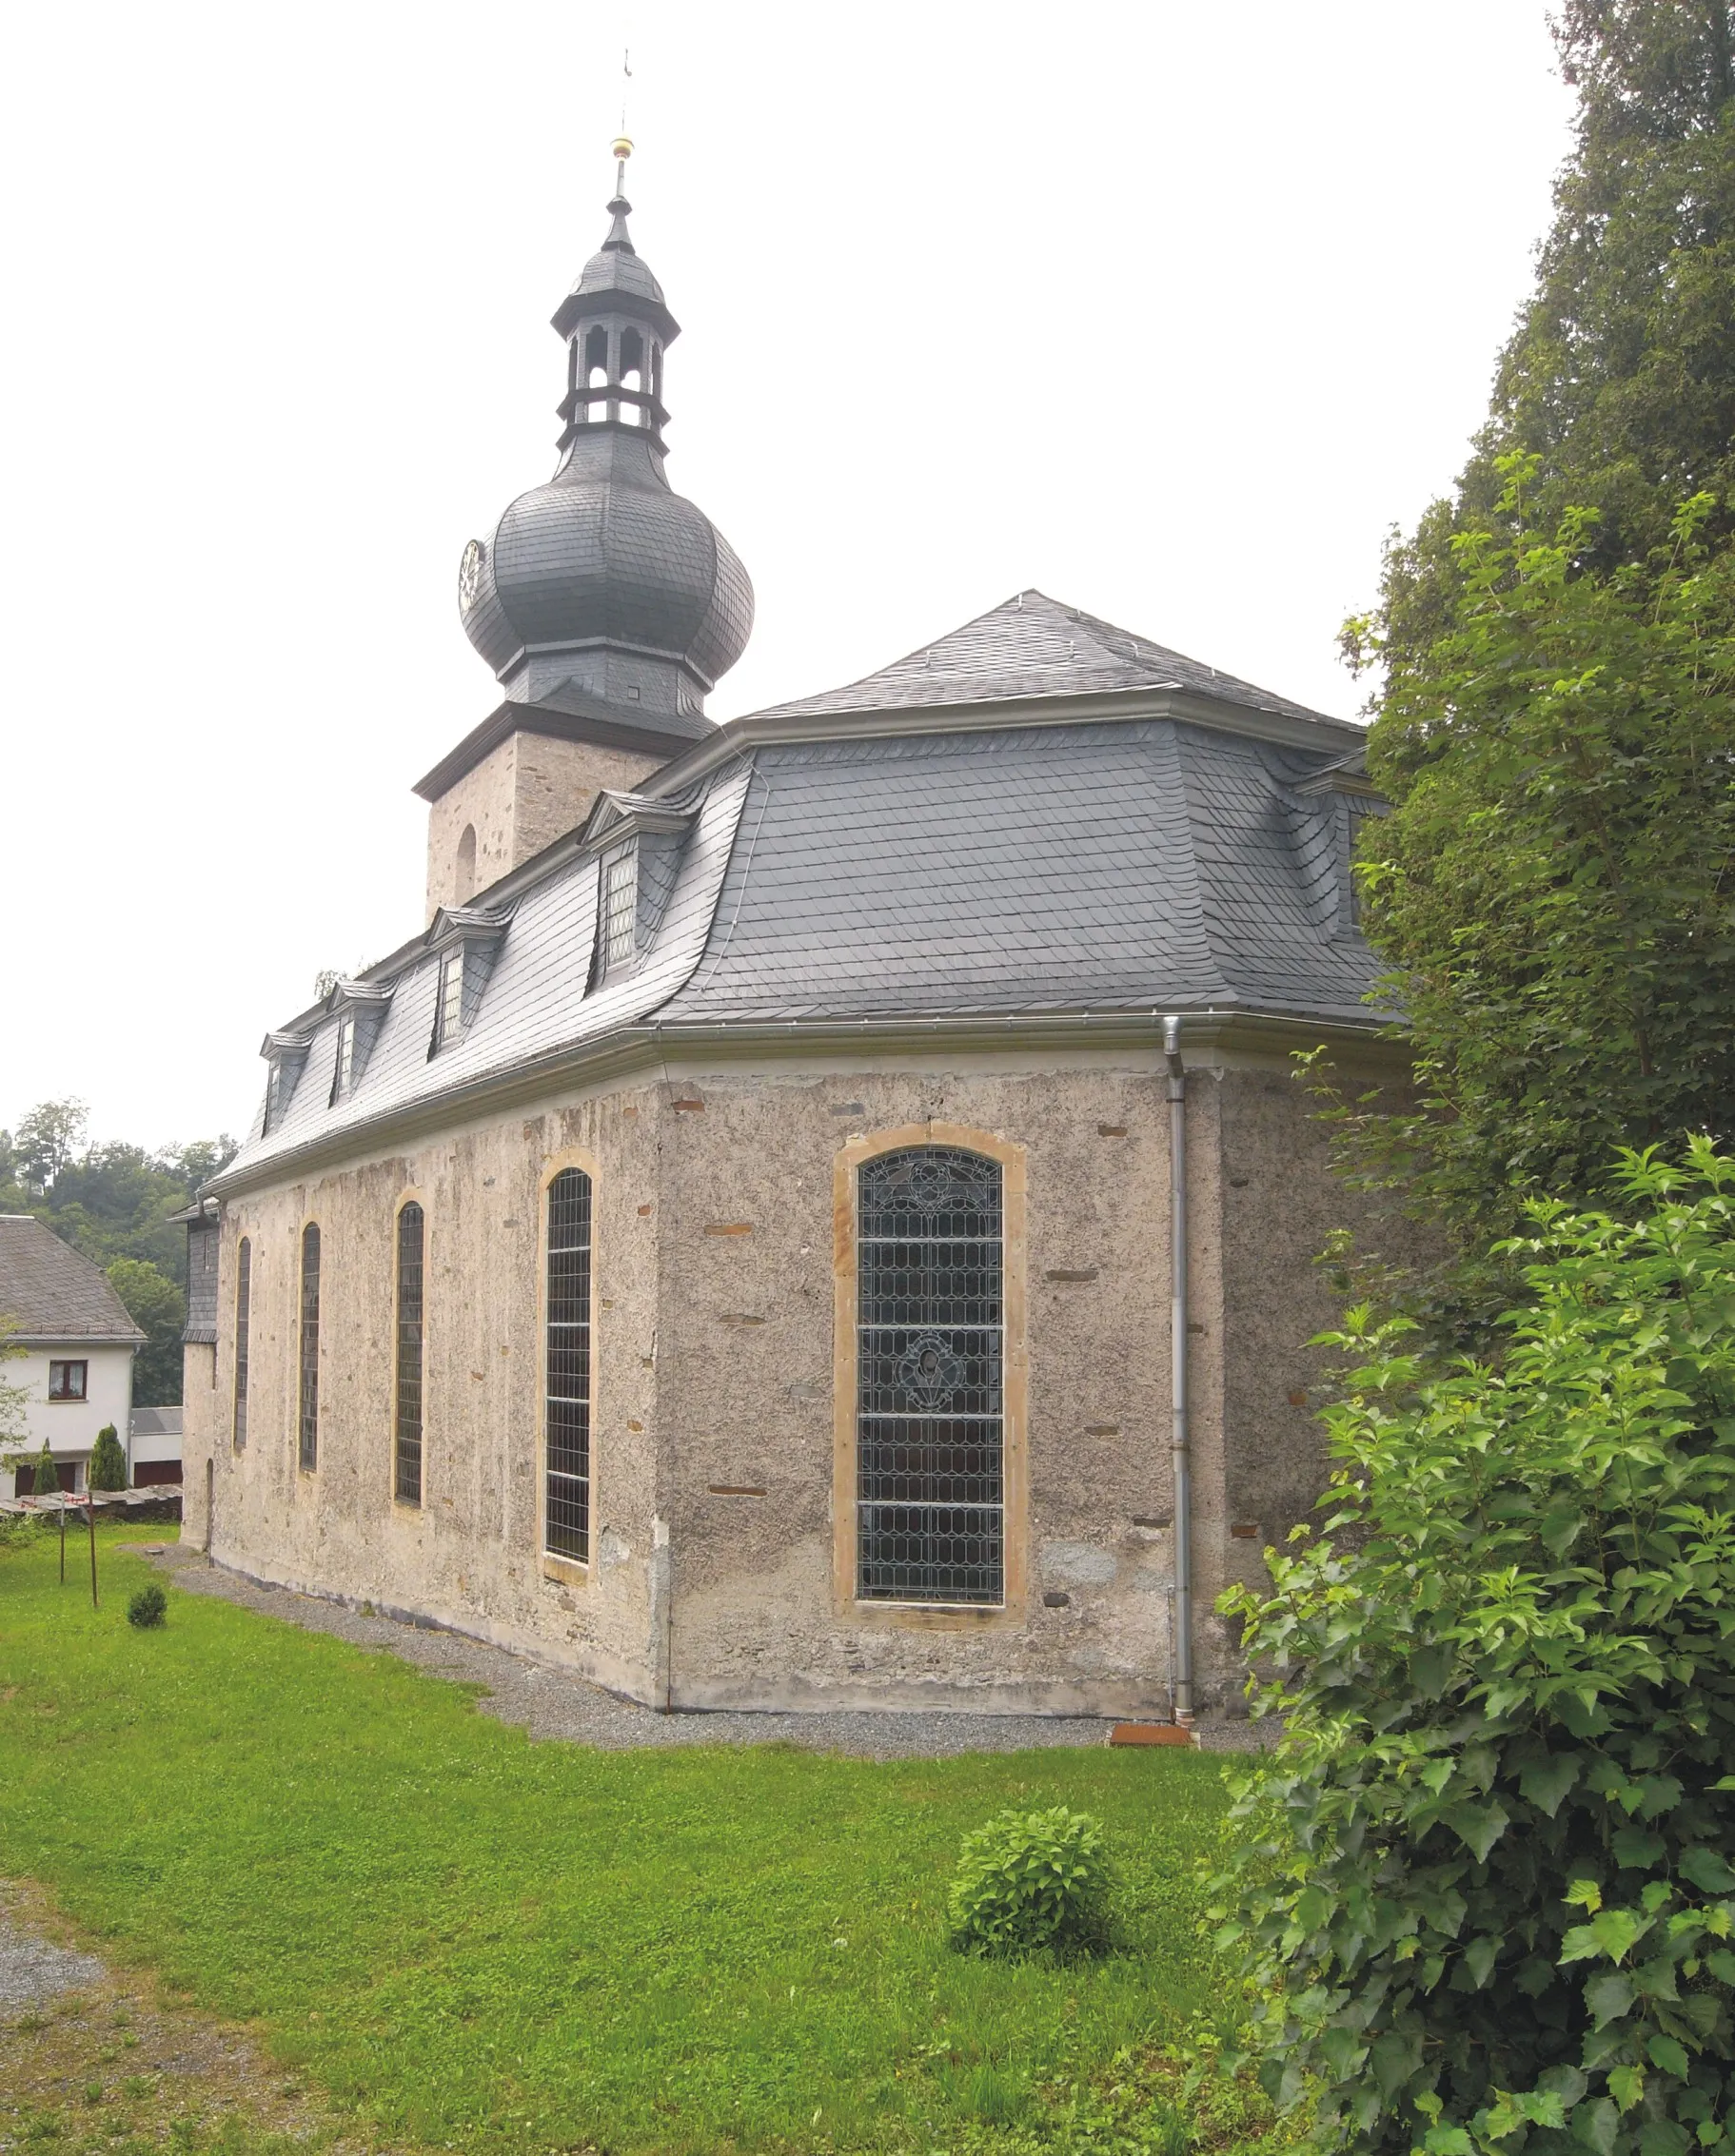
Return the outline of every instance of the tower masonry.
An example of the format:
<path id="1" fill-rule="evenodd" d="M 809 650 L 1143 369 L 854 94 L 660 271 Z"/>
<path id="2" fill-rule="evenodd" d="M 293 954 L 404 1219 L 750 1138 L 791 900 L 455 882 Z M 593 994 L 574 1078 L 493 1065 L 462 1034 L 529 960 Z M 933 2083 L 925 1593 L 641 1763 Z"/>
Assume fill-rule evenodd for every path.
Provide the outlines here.
<path id="1" fill-rule="evenodd" d="M 671 489 L 665 472 L 663 365 L 680 326 L 629 233 L 623 172 L 632 145 L 621 138 L 607 237 L 552 319 L 568 350 L 557 469 L 550 480 L 514 499 L 486 539 L 468 542 L 460 566 L 459 603 L 465 633 L 495 672 L 505 700 L 415 787 L 430 806 L 426 911 L 463 903 L 579 824 L 601 788 L 626 789 L 712 731 L 703 700 L 746 646 L 753 620 L 753 589 L 741 562 L 703 511 Z"/>

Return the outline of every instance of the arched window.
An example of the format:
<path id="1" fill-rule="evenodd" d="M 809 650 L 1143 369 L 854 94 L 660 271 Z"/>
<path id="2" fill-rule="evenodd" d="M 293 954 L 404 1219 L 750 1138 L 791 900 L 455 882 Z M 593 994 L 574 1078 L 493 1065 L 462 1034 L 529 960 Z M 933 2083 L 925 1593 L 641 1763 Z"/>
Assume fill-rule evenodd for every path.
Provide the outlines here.
<path id="1" fill-rule="evenodd" d="M 859 1166 L 857 1446 L 857 1596 L 863 1599 L 954 1604 L 999 1604 L 1004 1598 L 1005 1506 L 1004 1326 L 1001 1169 L 996 1162 L 953 1147 L 923 1146 L 869 1158 Z"/>
<path id="2" fill-rule="evenodd" d="M 457 847 L 454 892 L 455 902 L 462 905 L 474 895 L 477 888 L 477 839 L 474 826 L 466 824 L 461 835 Z"/>
<path id="3" fill-rule="evenodd" d="M 592 1185 L 588 1174 L 569 1167 L 555 1177 L 547 1191 L 544 1477 L 544 1547 L 549 1554 L 588 1563 L 590 1551 Z"/>
<path id="4" fill-rule="evenodd" d="M 400 1501 L 418 1506 L 422 1500 L 424 1280 L 424 1218 L 422 1206 L 413 1201 L 403 1205 L 398 1216 L 396 1317 L 396 1383 L 394 1496 Z"/>
<path id="5" fill-rule="evenodd" d="M 237 1246 L 236 1313 L 233 1419 L 233 1445 L 236 1450 L 244 1449 L 246 1442 L 246 1427 L 250 1331 L 250 1240 L 243 1236 Z"/>
<path id="6" fill-rule="evenodd" d="M 309 1223 L 304 1229 L 302 1241 L 299 1375 L 299 1467 L 307 1473 L 316 1470 L 318 1427 L 321 1236 L 317 1224 Z"/>

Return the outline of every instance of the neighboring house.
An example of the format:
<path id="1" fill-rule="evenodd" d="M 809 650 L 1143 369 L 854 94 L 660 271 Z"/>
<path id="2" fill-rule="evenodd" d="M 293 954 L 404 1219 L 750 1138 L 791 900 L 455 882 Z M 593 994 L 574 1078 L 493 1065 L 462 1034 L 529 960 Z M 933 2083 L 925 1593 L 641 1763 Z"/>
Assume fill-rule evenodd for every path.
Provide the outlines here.
<path id="1" fill-rule="evenodd" d="M 1185 1712 L 1193 1645 L 1201 1703 L 1225 1696 L 1236 1658 L 1212 1605 L 1313 1502 L 1322 1462 L 1307 1340 L 1334 1315 L 1313 1254 L 1355 1211 L 1289 1058 L 1329 1042 L 1352 1091 L 1405 1072 L 1365 1001 L 1376 970 L 1353 918 L 1350 861 L 1358 819 L 1382 808 L 1361 770 L 1361 732 L 1029 590 L 857 684 L 715 726 L 702 699 L 748 641 L 752 589 L 720 534 L 664 477 L 663 353 L 677 327 L 615 201 L 610 235 L 554 320 L 570 347 L 559 469 L 463 553 L 460 611 L 504 699 L 418 787 L 430 805 L 426 930 L 266 1037 L 266 1098 L 247 1142 L 191 1214 L 186 1451 L 186 1533 L 252 1576 L 394 1607 L 552 1658 L 658 1706 Z M 811 486 L 818 450 L 803 449 L 790 486 Z M 940 513 L 932 471 L 912 513 Z M 1171 1266 L 1177 1218 L 1192 1274 Z"/>
<path id="2" fill-rule="evenodd" d="M 101 1268 L 64 1243 L 32 1215 L 0 1216 L 0 1313 L 26 1354 L 0 1363 L 0 1381 L 29 1391 L 21 1448 L 38 1454 L 46 1438 L 53 1453 L 63 1490 L 83 1490 L 89 1458 L 98 1433 L 107 1424 L 127 1432 L 131 1410 L 133 1355 L 145 1340 Z M 26 1467 L 18 1473 L 15 1490 L 0 1471 L 0 1494 L 34 1494 L 34 1469 Z"/>
<path id="3" fill-rule="evenodd" d="M 182 1479 L 183 1410 L 182 1406 L 135 1407 L 131 1412 L 128 1460 L 129 1481 L 134 1488 L 180 1483 Z"/>

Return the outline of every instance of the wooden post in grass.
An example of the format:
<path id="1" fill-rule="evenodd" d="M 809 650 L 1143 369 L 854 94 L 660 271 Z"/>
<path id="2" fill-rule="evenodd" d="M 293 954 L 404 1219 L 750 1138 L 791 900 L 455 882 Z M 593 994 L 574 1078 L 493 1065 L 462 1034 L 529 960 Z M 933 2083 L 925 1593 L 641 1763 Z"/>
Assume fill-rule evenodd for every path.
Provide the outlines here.
<path id="1" fill-rule="evenodd" d="M 98 1608 L 97 1565 L 96 1544 L 94 1530 L 94 1494 L 87 1492 L 87 1508 L 89 1523 L 91 1588 L 93 1610 Z"/>
<path id="2" fill-rule="evenodd" d="M 59 1512 L 60 1557 L 60 1583 L 64 1586 L 66 1576 L 66 1509 L 63 1496 L 57 1489 L 56 1493 Z"/>

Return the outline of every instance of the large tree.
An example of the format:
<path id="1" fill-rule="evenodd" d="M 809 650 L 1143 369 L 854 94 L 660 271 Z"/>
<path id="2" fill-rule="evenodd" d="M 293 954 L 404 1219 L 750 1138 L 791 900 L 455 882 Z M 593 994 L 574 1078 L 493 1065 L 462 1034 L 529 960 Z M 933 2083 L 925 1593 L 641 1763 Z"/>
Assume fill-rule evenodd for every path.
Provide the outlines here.
<path id="1" fill-rule="evenodd" d="M 1347 631 L 1351 657 L 1383 667 L 1369 756 L 1394 813 L 1367 827 L 1366 922 L 1410 1023 L 1423 1078 L 1422 1115 L 1351 1117 L 1347 1150 L 1363 1171 L 1403 1182 L 1412 1209 L 1448 1222 L 1472 1249 L 1512 1226 L 1520 1185 L 1580 1194 L 1595 1187 L 1616 1143 L 1673 1142 L 1690 1130 L 1726 1130 L 1735 1094 L 1735 588 L 1729 489 L 1735 481 L 1735 10 L 1726 0 L 1570 0 L 1554 26 L 1564 69 L 1580 93 L 1577 129 L 1530 299 L 1500 363 L 1491 413 L 1455 493 L 1389 550 L 1380 607 Z"/>

